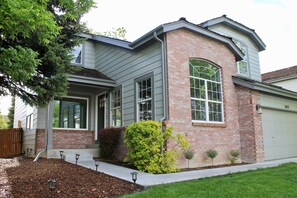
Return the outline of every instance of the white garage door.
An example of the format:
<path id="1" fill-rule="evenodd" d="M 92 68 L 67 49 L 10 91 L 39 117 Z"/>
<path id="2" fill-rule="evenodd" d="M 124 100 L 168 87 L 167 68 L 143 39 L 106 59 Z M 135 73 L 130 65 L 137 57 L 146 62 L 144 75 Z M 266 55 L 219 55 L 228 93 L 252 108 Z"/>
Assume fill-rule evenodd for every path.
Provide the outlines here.
<path id="1" fill-rule="evenodd" d="M 264 141 L 264 146 L 265 160 L 282 159 L 280 158 L 297 157 L 297 113 L 268 109 L 263 109 L 262 112 L 263 112 L 262 117 Z"/>

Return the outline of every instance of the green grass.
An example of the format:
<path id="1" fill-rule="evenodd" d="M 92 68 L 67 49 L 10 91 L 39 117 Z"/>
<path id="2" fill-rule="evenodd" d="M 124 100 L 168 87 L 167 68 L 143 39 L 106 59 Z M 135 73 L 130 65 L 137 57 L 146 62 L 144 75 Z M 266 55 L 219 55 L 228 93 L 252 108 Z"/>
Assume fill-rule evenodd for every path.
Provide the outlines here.
<path id="1" fill-rule="evenodd" d="M 277 167 L 239 173 L 231 174 L 225 176 L 221 176 L 196 180 L 185 182 L 180 182 L 169 184 L 155 186 L 147 189 L 145 191 L 125 196 L 126 198 L 137 197 L 151 198 L 168 197 L 189 198 L 193 197 L 198 198 L 202 197 L 213 198 L 225 197 L 227 198 L 234 197 L 239 198 L 246 197 L 259 198 L 265 197 L 270 198 L 297 197 L 297 163 L 288 163 Z"/>

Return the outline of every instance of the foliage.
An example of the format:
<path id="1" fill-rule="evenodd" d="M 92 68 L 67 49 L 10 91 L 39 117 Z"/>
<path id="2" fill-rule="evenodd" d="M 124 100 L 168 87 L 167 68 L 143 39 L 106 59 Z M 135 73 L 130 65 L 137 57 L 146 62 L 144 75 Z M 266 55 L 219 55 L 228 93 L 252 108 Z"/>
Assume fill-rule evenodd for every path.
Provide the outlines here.
<path id="1" fill-rule="evenodd" d="M 124 128 L 120 127 L 122 128 L 109 128 L 103 129 L 100 131 L 99 138 L 100 153 L 100 157 L 104 158 L 105 159 L 113 159 L 115 156 L 115 149 L 118 144 L 119 144 L 119 140 L 122 132 L 123 132 Z"/>
<path id="2" fill-rule="evenodd" d="M 72 57 L 70 54 L 71 49 L 83 41 L 77 35 L 85 30 L 85 26 L 80 23 L 81 16 L 89 10 L 94 4 L 93 0 L 41 0 L 37 1 L 33 0 L 2 0 L 0 8 L 0 80 L 1 88 L 0 95 L 6 95 L 10 92 L 21 98 L 30 105 L 45 106 L 53 96 L 61 96 L 67 93 L 67 73 L 71 73 L 75 70 L 70 63 Z"/>
<path id="3" fill-rule="evenodd" d="M 134 123 L 128 126 L 125 132 L 125 136 L 124 141 L 128 148 L 128 156 L 126 160 L 131 162 L 141 171 L 146 171 L 150 173 L 166 173 L 179 171 L 175 164 L 177 159 L 180 155 L 178 148 L 185 150 L 189 149 L 189 143 L 180 133 L 174 136 L 172 131 L 172 127 L 168 127 L 162 132 L 162 128 L 160 123 L 156 121 L 142 121 L 140 122 Z M 171 149 L 166 147 L 167 140 L 175 144 Z"/>
<path id="4" fill-rule="evenodd" d="M 8 128 L 13 128 L 14 121 L 14 117 L 15 101 L 15 97 L 16 96 L 12 95 L 11 100 L 11 105 L 8 110 Z"/>
<path id="5" fill-rule="evenodd" d="M 6 121 L 4 117 L 1 112 L 0 110 L 0 129 L 6 129 L 8 126 Z"/>
<path id="6" fill-rule="evenodd" d="M 113 28 L 112 30 L 103 32 L 98 32 L 91 30 L 90 29 L 90 33 L 100 35 L 109 37 L 123 40 L 126 40 L 126 36 L 127 30 L 123 27 L 119 27 L 117 28 Z"/>
<path id="7" fill-rule="evenodd" d="M 235 149 L 236 150 L 231 150 L 229 153 L 230 156 L 229 159 L 232 165 L 233 164 L 237 161 L 237 160 L 240 154 L 240 151 Z"/>
<path id="8" fill-rule="evenodd" d="M 210 158 L 211 158 L 212 162 L 212 166 L 213 164 L 213 160 L 218 154 L 218 152 L 217 151 L 213 149 L 210 149 L 206 151 L 207 156 Z"/>
<path id="9" fill-rule="evenodd" d="M 223 176 L 200 179 L 184 182 L 180 182 L 162 185 L 157 185 L 147 189 L 142 192 L 124 196 L 125 197 L 139 197 L 143 198 L 160 197 L 181 197 L 218 198 L 233 198 L 238 197 L 242 198 L 265 197 L 296 197 L 297 193 L 296 185 L 297 165 L 296 163 L 287 163 L 289 164 L 284 164 L 277 167 L 261 169 L 250 171 L 230 174 Z"/>
<path id="10" fill-rule="evenodd" d="M 194 156 L 194 150 L 190 149 L 188 149 L 183 152 L 184 156 L 188 161 L 188 169 L 189 167 L 189 162 Z"/>

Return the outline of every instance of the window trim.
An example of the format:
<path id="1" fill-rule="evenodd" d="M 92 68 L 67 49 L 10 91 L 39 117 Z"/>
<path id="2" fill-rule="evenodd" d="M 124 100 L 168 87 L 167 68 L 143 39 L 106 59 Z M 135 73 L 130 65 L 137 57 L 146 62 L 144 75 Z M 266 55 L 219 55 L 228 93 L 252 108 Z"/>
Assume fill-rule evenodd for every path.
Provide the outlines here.
<path id="1" fill-rule="evenodd" d="M 208 90 L 209 89 L 205 89 L 205 99 L 199 99 L 191 97 L 191 92 L 190 95 L 190 101 L 191 101 L 190 105 L 192 105 L 192 99 L 205 102 L 206 115 L 206 119 L 205 121 L 201 120 L 193 120 L 192 113 L 192 106 L 191 107 L 191 115 L 192 123 L 195 124 L 223 124 L 225 123 L 224 104 L 223 82 L 222 76 L 222 72 L 220 67 L 214 63 L 210 61 L 203 59 L 189 59 L 189 67 L 190 65 L 190 61 L 196 60 L 201 61 L 203 61 L 210 64 L 215 67 L 219 70 L 220 80 L 221 96 L 221 100 L 220 102 L 211 100 L 208 99 Z M 213 102 L 221 104 L 221 109 L 222 121 L 209 121 L 209 111 L 208 106 L 209 108 L 209 102 Z M 190 71 L 189 72 L 189 81 L 192 79 L 190 78 L 204 80 L 206 87 L 207 88 L 207 82 L 213 82 L 217 83 L 217 82 L 210 80 L 205 79 L 197 77 L 191 76 Z M 191 84 L 190 86 L 190 93 L 191 91 Z"/>
<path id="2" fill-rule="evenodd" d="M 135 99 L 134 108 L 134 118 L 135 122 L 141 121 L 139 119 L 139 115 L 138 110 L 139 112 L 138 101 L 138 88 L 137 83 L 139 82 L 150 78 L 151 80 L 151 100 L 152 116 L 152 120 L 155 120 L 155 98 L 154 91 L 155 93 L 154 86 L 154 73 L 153 71 L 151 72 L 141 76 L 134 79 L 134 101 Z"/>
<path id="3" fill-rule="evenodd" d="M 81 44 L 77 46 L 74 47 L 82 46 L 81 47 L 81 62 L 79 63 L 72 62 L 74 59 L 73 60 L 72 58 L 70 63 L 73 65 L 81 66 L 84 65 L 84 61 L 85 51 L 85 44 Z M 72 51 L 74 50 L 71 50 L 71 54 L 73 57 Z"/>
<path id="4" fill-rule="evenodd" d="M 123 125 L 123 105 L 122 100 L 123 102 L 123 96 L 122 85 L 120 85 L 116 87 L 115 86 L 114 91 L 113 89 L 110 93 L 110 101 L 109 105 L 110 109 L 109 110 L 110 114 L 109 118 L 110 116 L 110 126 L 113 127 L 122 127 Z M 120 91 L 120 106 L 119 108 L 121 112 L 120 115 L 121 113 L 121 122 L 120 126 L 115 126 L 113 125 L 112 112 L 112 111 L 117 108 L 112 108 L 112 102 L 113 98 L 112 96 L 112 92 L 118 91 L 119 89 Z"/>
<path id="5" fill-rule="evenodd" d="M 251 76 L 250 75 L 250 66 L 248 56 L 248 49 L 247 45 L 243 42 L 237 39 L 232 39 L 234 43 L 244 54 L 244 59 L 240 61 L 237 61 L 236 64 L 236 74 L 239 75 L 247 77 Z M 243 62 L 247 64 L 247 72 L 246 74 L 238 72 L 240 71 L 239 68 L 239 63 L 242 62 Z M 242 45 L 244 47 L 246 52 L 245 54 L 241 49 L 241 48 Z M 241 46 L 240 46 L 237 45 L 239 44 L 241 45 Z M 235 43 L 239 43 L 238 44 L 237 44 Z"/>
<path id="6" fill-rule="evenodd" d="M 32 130 L 33 128 L 34 121 L 33 117 L 33 113 L 32 113 L 26 116 L 26 131 Z"/>
<path id="7" fill-rule="evenodd" d="M 53 127 L 53 129 L 66 130 L 88 130 L 89 126 L 89 99 L 88 97 L 84 97 L 70 96 L 63 96 L 62 99 L 64 98 L 77 99 L 85 100 L 87 101 L 86 114 L 86 128 L 65 128 Z M 53 122 L 54 116 L 53 114 L 52 118 L 52 122 Z M 52 105 L 53 106 L 52 108 L 52 112 L 54 109 L 54 105 Z M 52 102 L 54 103 L 55 99 L 56 100 L 55 98 Z M 53 126 L 53 123 L 52 124 Z"/>

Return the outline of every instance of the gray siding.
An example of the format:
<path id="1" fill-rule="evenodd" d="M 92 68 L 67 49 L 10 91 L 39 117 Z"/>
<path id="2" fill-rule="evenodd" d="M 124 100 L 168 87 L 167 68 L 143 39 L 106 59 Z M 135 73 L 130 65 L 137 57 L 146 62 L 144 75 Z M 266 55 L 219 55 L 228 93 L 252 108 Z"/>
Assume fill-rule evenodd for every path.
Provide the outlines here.
<path id="1" fill-rule="evenodd" d="M 123 126 L 126 126 L 130 124 L 135 121 L 135 100 L 134 79 L 142 76 L 151 72 L 155 73 L 154 74 L 154 95 L 155 119 L 158 120 L 163 116 L 162 85 L 162 78 L 161 51 L 161 47 L 159 43 L 155 43 L 150 46 L 139 52 L 133 52 L 116 47 L 105 45 L 97 45 L 96 50 L 96 59 L 95 66 L 98 70 L 106 75 L 116 81 L 117 85 L 122 85 L 122 104 Z"/>
<path id="2" fill-rule="evenodd" d="M 32 150 L 32 154 L 33 156 L 35 152 L 36 134 L 36 130 L 38 119 L 38 109 L 34 107 L 33 108 L 25 104 L 20 98 L 16 97 L 15 104 L 14 124 L 14 128 L 18 128 L 18 121 L 21 121 L 22 123 L 22 128 L 24 129 L 23 142 L 23 146 L 22 150 L 24 151 L 28 148 L 34 149 Z M 26 130 L 26 117 L 33 112 L 33 129 L 29 130 Z"/>
<path id="3" fill-rule="evenodd" d="M 245 35 L 240 32 L 221 24 L 217 24 L 219 25 L 216 25 L 209 27 L 209 29 L 220 34 L 228 36 L 233 38 L 243 43 L 247 47 L 248 55 L 247 53 L 248 58 L 249 70 L 249 77 L 252 79 L 259 81 L 261 81 L 261 74 L 260 67 L 258 50 L 254 43 Z"/>
<path id="4" fill-rule="evenodd" d="M 83 46 L 83 65 L 84 67 L 94 69 L 95 65 L 95 43 L 90 41 L 85 41 L 85 42 Z"/>

